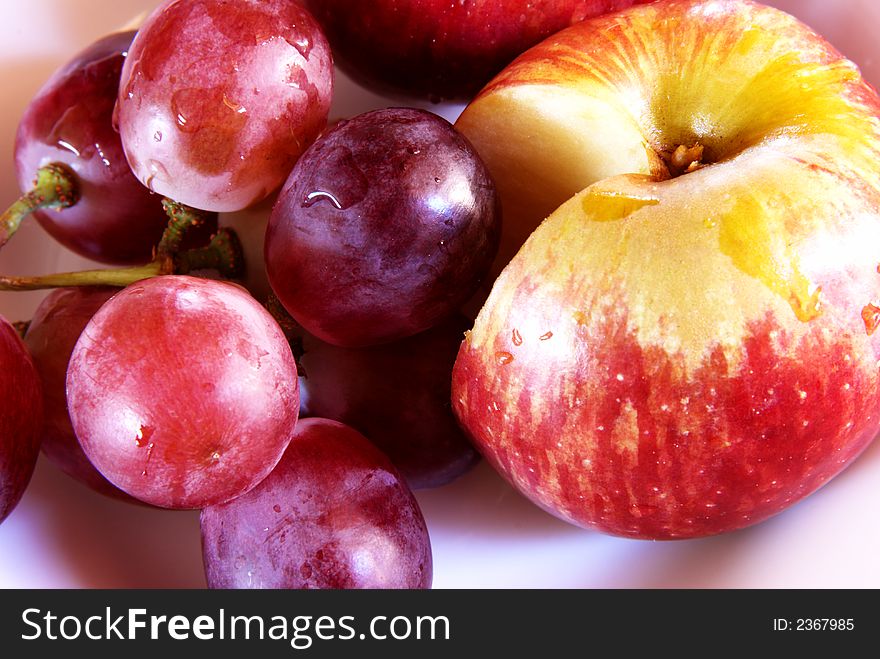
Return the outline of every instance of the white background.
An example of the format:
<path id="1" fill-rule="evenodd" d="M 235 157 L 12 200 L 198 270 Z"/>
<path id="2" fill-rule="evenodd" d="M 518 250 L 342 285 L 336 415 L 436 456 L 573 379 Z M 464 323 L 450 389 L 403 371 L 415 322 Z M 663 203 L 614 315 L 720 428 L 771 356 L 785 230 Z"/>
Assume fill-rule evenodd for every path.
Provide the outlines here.
<path id="1" fill-rule="evenodd" d="M 880 587 L 880 443 L 876 443 L 850 469 L 818 493 L 775 518 L 751 529 L 708 539 L 658 543 L 611 538 L 569 526 L 534 508 L 484 465 L 448 487 L 417 493 L 431 533 L 435 567 L 434 587 Z M 109 500 L 74 482 L 41 458 L 29 490 L 14 513 L 0 527 L 0 587 L 204 587 L 197 513 L 160 511 Z M 30 0 L 27 4 L 2 0 L 0 12 L 0 205 L 7 206 L 19 194 L 12 172 L 12 148 L 16 124 L 26 104 L 49 74 L 77 51 L 157 4 L 152 0 Z M 880 84 L 880 4 L 872 0 L 789 0 L 771 2 L 805 19 L 860 65 L 875 86 Z M 28 222 L 0 254 L 0 273 L 19 274 L 69 270 L 89 265 L 55 245 L 35 223 Z M 399 103 L 370 94 L 338 75 L 332 118 Z M 0 293 L 0 313 L 12 320 L 27 319 L 43 295 Z M 264 208 L 226 221 L 243 228 L 252 260 L 260 251 Z M 432 107 L 453 120 L 461 107 Z"/>

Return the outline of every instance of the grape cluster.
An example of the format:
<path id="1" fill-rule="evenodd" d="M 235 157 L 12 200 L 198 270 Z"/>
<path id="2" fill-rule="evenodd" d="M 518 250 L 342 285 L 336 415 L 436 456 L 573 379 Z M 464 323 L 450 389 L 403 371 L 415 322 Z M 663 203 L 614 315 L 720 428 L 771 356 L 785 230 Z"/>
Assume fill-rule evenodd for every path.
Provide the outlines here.
<path id="1" fill-rule="evenodd" d="M 319 24 L 294 0 L 166 0 L 137 31 L 107 36 L 74 57 L 48 81 L 26 109 L 14 145 L 21 197 L 0 219 L 0 247 L 4 247 L 30 213 L 59 243 L 89 259 L 128 267 L 28 278 L 0 277 L 0 290 L 54 288 L 28 323 L 0 325 L 0 521 L 15 507 L 29 481 L 39 449 L 63 471 L 102 494 L 166 509 L 201 509 L 204 563 L 210 587 L 363 588 L 427 588 L 432 584 L 432 555 L 426 524 L 411 489 L 445 485 L 471 468 L 480 458 L 455 422 L 449 399 L 452 365 L 469 320 L 457 312 L 479 289 L 499 246 L 500 211 L 494 183 L 474 149 L 446 120 L 430 112 L 402 107 L 378 110 L 326 126 L 333 89 L 333 56 Z M 253 207 L 268 197 L 271 201 L 262 262 L 274 295 L 261 302 L 239 282 L 244 268 L 241 245 L 218 214 Z"/>

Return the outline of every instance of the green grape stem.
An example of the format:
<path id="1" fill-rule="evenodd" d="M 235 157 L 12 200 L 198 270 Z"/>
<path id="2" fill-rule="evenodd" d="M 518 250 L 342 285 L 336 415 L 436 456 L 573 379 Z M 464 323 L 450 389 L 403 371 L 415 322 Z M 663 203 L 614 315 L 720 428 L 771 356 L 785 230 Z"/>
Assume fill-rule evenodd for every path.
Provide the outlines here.
<path id="1" fill-rule="evenodd" d="M 149 264 L 127 268 L 94 270 L 54 274 L 31 277 L 0 277 L 0 290 L 9 291 L 36 290 L 74 286 L 107 286 L 124 287 L 138 281 L 156 276 L 172 274 L 187 274 L 195 270 L 211 269 L 216 270 L 224 277 L 233 279 L 242 277 L 244 269 L 243 251 L 239 240 L 234 231 L 228 228 L 221 228 L 206 247 L 198 248 L 176 254 L 160 254 Z"/>
<path id="2" fill-rule="evenodd" d="M 40 168 L 37 172 L 33 188 L 10 206 L 0 217 L 0 248 L 2 248 L 17 231 L 25 218 L 38 209 L 62 209 L 70 207 L 78 203 L 80 196 L 79 184 L 76 176 L 65 164 L 53 163 Z"/>
<path id="3" fill-rule="evenodd" d="M 157 256 L 176 254 L 180 250 L 180 246 L 186 234 L 189 230 L 205 223 L 208 213 L 185 205 L 165 197 L 162 202 L 163 207 L 169 220 L 157 249 Z"/>

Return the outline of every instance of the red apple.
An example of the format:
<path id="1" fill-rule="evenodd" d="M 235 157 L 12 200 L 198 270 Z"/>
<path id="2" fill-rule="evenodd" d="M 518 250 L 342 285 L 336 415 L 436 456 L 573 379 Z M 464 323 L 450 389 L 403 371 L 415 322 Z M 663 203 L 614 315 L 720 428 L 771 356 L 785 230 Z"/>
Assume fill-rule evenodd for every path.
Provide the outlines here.
<path id="1" fill-rule="evenodd" d="M 522 52 L 556 31 L 589 17 L 619 9 L 649 0 L 472 0 L 465 2 L 452 2 L 448 0 L 377 0 L 367 3 L 356 0 L 305 0 L 305 4 L 321 24 L 331 44 L 337 63 L 356 80 L 368 87 L 398 94 L 427 97 L 434 100 L 470 97 L 496 73 Z"/>
<path id="2" fill-rule="evenodd" d="M 0 415 L 0 523 L 4 520 L 17 505 L 29 482 L 35 466 L 39 450 L 39 432 L 41 427 L 43 402 L 38 375 L 26 348 L 14 329 L 4 318 L 0 317 Z"/>
<path id="3" fill-rule="evenodd" d="M 764 520 L 818 489 L 843 469 L 870 443 L 880 428 L 880 380 L 878 374 L 880 307 L 880 99 L 854 66 L 817 35 L 783 12 L 740 0 L 672 0 L 585 22 L 562 32 L 522 56 L 489 85 L 463 115 L 459 126 L 477 147 L 499 184 L 505 211 L 517 204 L 523 234 L 558 202 L 565 202 L 536 230 L 500 276 L 458 356 L 453 376 L 453 407 L 485 456 L 514 484 L 539 505 L 573 523 L 620 535 L 647 538 L 695 537 L 733 530 Z"/>

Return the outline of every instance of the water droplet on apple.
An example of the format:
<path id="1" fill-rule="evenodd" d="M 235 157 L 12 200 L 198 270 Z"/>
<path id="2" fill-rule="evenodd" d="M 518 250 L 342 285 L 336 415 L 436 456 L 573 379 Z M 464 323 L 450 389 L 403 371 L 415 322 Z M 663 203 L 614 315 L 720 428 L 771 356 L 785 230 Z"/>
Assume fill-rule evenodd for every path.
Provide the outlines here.
<path id="1" fill-rule="evenodd" d="M 495 353 L 496 360 L 499 365 L 507 365 L 514 361 L 514 357 L 511 353 L 504 351 L 500 351 Z"/>
<path id="2" fill-rule="evenodd" d="M 872 303 L 870 303 L 862 309 L 861 315 L 867 335 L 870 336 L 875 332 L 880 324 L 880 307 Z"/>
<path id="3" fill-rule="evenodd" d="M 521 346 L 523 342 L 522 337 L 520 333 L 517 329 L 513 329 L 512 336 L 512 341 L 515 346 Z"/>
<path id="4" fill-rule="evenodd" d="M 553 337 L 553 333 L 552 331 L 548 331 L 539 337 L 540 342 L 541 341 L 546 341 L 552 338 Z"/>

